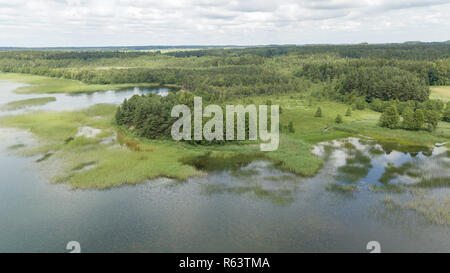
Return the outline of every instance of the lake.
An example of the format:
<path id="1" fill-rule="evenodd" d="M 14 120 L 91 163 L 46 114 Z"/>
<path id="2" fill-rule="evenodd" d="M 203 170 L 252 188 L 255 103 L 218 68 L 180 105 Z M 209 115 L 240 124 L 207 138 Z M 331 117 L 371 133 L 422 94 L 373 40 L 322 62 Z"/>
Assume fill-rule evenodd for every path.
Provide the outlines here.
<path id="1" fill-rule="evenodd" d="M 399 147 L 377 143 L 364 136 L 317 144 L 312 152 L 325 159 L 324 167 L 313 177 L 305 178 L 281 171 L 268 162 L 258 161 L 236 168 L 211 171 L 205 176 L 179 181 L 163 178 L 132 186 L 126 186 L 105 190 L 69 190 L 66 185 L 49 183 L 35 161 L 38 157 L 25 157 L 14 154 L 10 147 L 19 143 L 29 144 L 36 140 L 28 132 L 2 128 L 0 135 L 0 252 L 68 252 L 65 248 L 68 241 L 79 241 L 83 252 L 367 252 L 366 246 L 369 241 L 379 241 L 383 252 L 450 252 L 450 228 L 440 222 L 440 215 L 425 215 L 407 204 L 418 198 L 436 200 L 441 204 L 449 204 L 450 188 L 436 187 L 425 190 L 398 192 L 385 192 L 383 187 L 418 183 L 417 172 L 422 178 L 450 177 L 448 151 L 444 148 L 424 148 Z M 10 92 L 21 85 L 0 82 L 0 104 L 27 98 L 54 96 L 57 101 L 31 109 L 24 109 L 17 112 L 36 110 L 75 110 L 99 103 L 121 103 L 123 99 L 133 95 L 151 92 L 165 94 L 169 89 L 136 89 L 77 95 L 56 94 L 40 95 L 18 95 Z"/>
<path id="2" fill-rule="evenodd" d="M 65 93 L 39 94 L 17 94 L 12 91 L 15 89 L 27 85 L 25 84 L 5 82 L 0 81 L 0 105 L 6 104 L 10 102 L 32 98 L 54 97 L 56 100 L 43 105 L 29 107 L 12 111 L 0 111 L 0 115 L 10 115 L 39 110 L 50 111 L 60 111 L 64 110 L 69 111 L 83 109 L 99 103 L 117 104 L 121 104 L 125 98 L 129 98 L 135 95 L 139 95 L 151 93 L 155 93 L 165 97 L 171 89 L 165 87 L 155 88 L 135 88 L 118 91 L 111 90 L 111 91 L 88 93 L 83 93 L 69 94 Z"/>

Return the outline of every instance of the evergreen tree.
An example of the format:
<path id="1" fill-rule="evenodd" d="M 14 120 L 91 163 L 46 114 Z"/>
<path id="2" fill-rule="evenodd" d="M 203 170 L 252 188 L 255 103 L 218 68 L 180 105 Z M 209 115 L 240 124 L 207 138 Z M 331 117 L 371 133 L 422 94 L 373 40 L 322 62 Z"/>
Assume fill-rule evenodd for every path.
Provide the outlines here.
<path id="1" fill-rule="evenodd" d="M 321 107 L 318 107 L 314 116 L 315 117 L 322 117 L 322 112 Z"/>
<path id="2" fill-rule="evenodd" d="M 402 114 L 403 121 L 402 122 L 402 127 L 405 129 L 411 130 L 415 129 L 414 112 L 410 107 L 405 107 Z"/>
<path id="3" fill-rule="evenodd" d="M 288 132 L 291 133 L 295 133 L 295 130 L 293 126 L 293 122 L 291 122 L 293 121 L 289 122 L 288 127 Z"/>
<path id="4" fill-rule="evenodd" d="M 417 109 L 414 113 L 414 127 L 413 125 L 414 130 L 420 130 L 422 127 L 424 123 L 425 119 L 423 111 L 421 109 Z"/>
<path id="5" fill-rule="evenodd" d="M 364 98 L 358 98 L 357 100 L 356 98 L 355 107 L 358 110 L 364 110 L 366 106 L 366 102 Z"/>
<path id="6" fill-rule="evenodd" d="M 391 105 L 393 106 L 389 106 L 382 114 L 379 121 L 379 125 L 382 127 L 386 127 L 392 129 L 397 128 L 399 124 L 400 118 L 399 113 L 398 115 L 397 109 L 395 105 Z"/>
<path id="7" fill-rule="evenodd" d="M 450 122 L 450 102 L 448 103 L 447 104 L 447 105 L 443 114 L 443 116 L 442 120 L 448 122 Z"/>
<path id="8" fill-rule="evenodd" d="M 351 116 L 352 114 L 351 108 L 349 106 L 346 112 L 345 116 Z"/>
<path id="9" fill-rule="evenodd" d="M 425 119 L 427 123 L 427 127 L 429 132 L 431 132 L 435 130 L 438 124 L 440 117 L 440 115 L 438 111 L 434 110 L 425 110 Z"/>
<path id="10" fill-rule="evenodd" d="M 338 114 L 335 120 L 335 122 L 339 124 L 344 122 L 343 121 L 343 120 L 341 115 L 339 114 Z"/>
<path id="11" fill-rule="evenodd" d="M 375 100 L 374 98 L 370 104 L 370 108 L 375 111 L 379 112 L 383 112 L 384 108 L 383 101 L 377 98 L 375 98 Z"/>

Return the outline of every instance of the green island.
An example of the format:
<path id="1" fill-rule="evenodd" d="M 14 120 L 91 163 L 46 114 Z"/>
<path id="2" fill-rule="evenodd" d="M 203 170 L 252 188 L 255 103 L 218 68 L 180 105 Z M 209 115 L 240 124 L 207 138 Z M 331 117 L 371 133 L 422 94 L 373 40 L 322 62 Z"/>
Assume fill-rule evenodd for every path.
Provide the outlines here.
<path id="1" fill-rule="evenodd" d="M 4 110 L 11 111 L 20 109 L 32 106 L 35 106 L 44 105 L 50 102 L 56 101 L 56 97 L 44 97 L 40 98 L 34 98 L 21 100 L 15 101 L 10 102 L 1 107 L 3 111 Z"/>
<path id="2" fill-rule="evenodd" d="M 173 91 L 181 100 L 194 95 L 203 97 L 204 103 L 229 104 L 281 105 L 280 119 L 281 129 L 279 150 L 272 152 L 260 152 L 258 143 L 249 141 L 218 144 L 175 142 L 166 134 L 154 135 L 146 133 L 171 124 L 167 121 L 146 122 L 148 117 L 157 114 L 151 105 L 161 105 L 161 98 L 156 98 L 145 108 L 146 95 L 133 97 L 136 104 L 127 121 L 118 120 L 123 106 L 100 104 L 82 110 L 54 112 L 39 111 L 0 118 L 0 126 L 28 130 L 39 139 L 36 145 L 15 149 L 26 156 L 39 156 L 38 163 L 52 170 L 51 181 L 66 184 L 75 189 L 104 189 L 127 184 L 137 184 L 160 176 L 183 180 L 189 177 L 203 175 L 213 166 L 238 167 L 260 158 L 273 162 L 281 169 L 303 176 L 314 176 L 324 164 L 323 160 L 312 153 L 313 146 L 321 142 L 351 137 L 365 136 L 385 144 L 400 144 L 410 146 L 433 146 L 438 142 L 449 147 L 450 131 L 450 106 L 446 101 L 450 96 L 450 73 L 449 44 L 433 44 L 403 45 L 292 46 L 153 52 L 129 52 L 13 51 L 0 53 L 0 81 L 27 83 L 14 92 L 29 94 L 95 92 L 135 87 L 168 86 L 180 91 Z M 331 184 L 329 191 L 348 192 L 358 191 L 357 187 Z M 43 98 L 38 101 L 15 102 L 11 107 L 19 107 L 48 102 L 52 98 Z"/>

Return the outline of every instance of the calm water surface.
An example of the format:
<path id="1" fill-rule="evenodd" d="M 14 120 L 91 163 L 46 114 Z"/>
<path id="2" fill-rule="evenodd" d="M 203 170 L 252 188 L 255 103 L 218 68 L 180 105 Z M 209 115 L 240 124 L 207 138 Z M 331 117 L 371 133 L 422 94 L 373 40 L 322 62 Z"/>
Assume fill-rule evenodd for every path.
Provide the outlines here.
<path id="1" fill-rule="evenodd" d="M 383 202 L 387 195 L 406 202 L 412 197 L 408 192 L 400 194 L 375 193 L 369 189 L 374 185 L 382 185 L 379 181 L 389 161 L 398 166 L 410 161 L 425 176 L 447 176 L 449 160 L 443 148 L 405 153 L 364 140 L 355 138 L 317 145 L 313 152 L 325 159 L 324 168 L 313 178 L 304 178 L 280 171 L 267 162 L 257 161 L 240 168 L 210 172 L 207 176 L 189 179 L 183 182 L 166 179 L 159 179 L 133 186 L 127 186 L 106 190 L 70 190 L 64 185 L 50 184 L 34 161 L 39 157 L 24 157 L 16 155 L 7 148 L 20 143 L 29 144 L 35 140 L 26 132 L 10 129 L 0 129 L 0 252 L 65 252 L 67 241 L 79 241 L 83 252 L 336 252 L 366 252 L 366 243 L 375 239 L 381 243 L 382 251 L 441 251 L 450 252 L 450 230 L 448 226 L 430 223 L 425 217 L 411 210 L 388 210 Z M 126 97 L 143 91 L 136 89 L 123 92 L 109 92 L 78 96 L 56 95 L 57 101 L 41 108 L 47 110 L 75 109 L 102 102 L 119 103 Z M 341 193 L 327 189 L 332 182 L 341 185 L 358 185 L 359 191 L 351 193 Z M 450 193 L 448 187 L 427 191 L 428 195 L 448 200 Z M 0 85 L 0 104 L 4 103 L 4 93 L 9 93 L 10 100 L 16 100 L 10 91 L 14 86 Z M 360 167 L 357 175 L 343 172 L 341 167 L 351 164 Z M 390 183 L 414 183 L 415 179 L 403 175 L 395 178 Z M 87 105 L 72 105 L 68 100 L 72 98 Z M 148 90 L 147 92 L 159 92 L 162 90 Z M 364 158 L 370 156 L 369 162 Z"/>
<path id="2" fill-rule="evenodd" d="M 61 111 L 64 110 L 77 110 L 91 106 L 99 103 L 118 104 L 122 103 L 125 98 L 129 98 L 136 94 L 138 95 L 151 93 L 155 93 L 165 97 L 170 90 L 164 87 L 158 88 L 135 88 L 118 91 L 111 91 L 88 93 L 66 94 L 62 93 L 58 94 L 17 94 L 12 91 L 18 87 L 27 86 L 24 84 L 5 82 L 0 81 L 0 107 L 4 104 L 15 101 L 33 98 L 51 97 L 55 97 L 56 101 L 48 103 L 44 105 L 29 107 L 12 111 L 0 111 L 0 115 L 8 115 L 39 110 Z"/>

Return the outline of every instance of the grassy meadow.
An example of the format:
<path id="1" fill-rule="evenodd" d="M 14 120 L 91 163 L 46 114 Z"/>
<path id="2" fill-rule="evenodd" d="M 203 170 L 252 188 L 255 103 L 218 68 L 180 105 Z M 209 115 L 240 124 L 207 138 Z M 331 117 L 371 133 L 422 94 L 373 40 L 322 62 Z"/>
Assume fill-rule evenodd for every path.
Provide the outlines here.
<path id="1" fill-rule="evenodd" d="M 450 86 L 437 86 L 429 88 L 431 91 L 430 98 L 439 99 L 441 99 L 445 101 L 450 101 Z"/>

